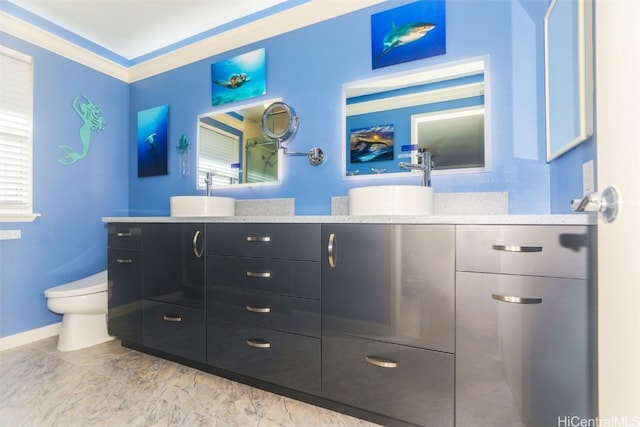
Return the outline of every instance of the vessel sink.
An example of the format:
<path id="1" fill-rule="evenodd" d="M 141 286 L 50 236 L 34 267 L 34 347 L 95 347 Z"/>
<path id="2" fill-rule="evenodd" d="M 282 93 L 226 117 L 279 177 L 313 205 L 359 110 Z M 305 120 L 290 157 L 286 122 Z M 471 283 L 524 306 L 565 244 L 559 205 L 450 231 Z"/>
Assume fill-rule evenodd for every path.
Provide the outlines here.
<path id="1" fill-rule="evenodd" d="M 235 199 L 228 197 L 185 196 L 175 196 L 170 198 L 170 208 L 171 216 L 176 217 L 183 217 L 235 216 Z"/>
<path id="2" fill-rule="evenodd" d="M 383 186 L 374 186 L 353 188 L 349 190 L 349 215 L 431 215 L 433 212 L 433 189 L 429 187 L 410 185 L 385 185 Z"/>

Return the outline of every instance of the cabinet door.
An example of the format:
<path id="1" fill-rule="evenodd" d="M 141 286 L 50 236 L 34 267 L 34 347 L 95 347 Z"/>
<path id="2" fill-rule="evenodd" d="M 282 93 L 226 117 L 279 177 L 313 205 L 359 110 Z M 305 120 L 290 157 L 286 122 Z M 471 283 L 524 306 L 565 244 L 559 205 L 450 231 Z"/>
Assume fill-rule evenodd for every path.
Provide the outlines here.
<path id="1" fill-rule="evenodd" d="M 450 354 L 379 342 L 363 339 L 333 335 L 324 335 L 322 341 L 322 392 L 324 397 L 397 419 L 425 426 L 452 426 L 454 414 L 454 356 Z"/>
<path id="2" fill-rule="evenodd" d="M 148 300 L 144 300 L 144 321 L 143 344 L 147 347 L 156 349 L 191 360 L 204 363 L 206 359 L 206 339 L 204 311 L 172 304 L 162 303 Z"/>
<path id="3" fill-rule="evenodd" d="M 383 225 L 361 224 L 331 224 L 322 226 L 322 279 L 323 333 L 330 332 L 360 336 L 384 341 L 449 352 L 454 352 L 454 277 L 455 273 L 454 254 L 454 226 L 444 225 Z"/>
<path id="4" fill-rule="evenodd" d="M 456 347 L 456 422 L 459 426 L 498 425 L 557 426 L 560 420 L 570 415 L 592 420 L 595 416 L 595 383 L 596 379 L 594 342 L 590 339 L 595 329 L 595 314 L 588 309 L 593 304 L 586 280 L 457 272 Z"/>
<path id="5" fill-rule="evenodd" d="M 204 309 L 205 265 L 205 258 L 204 253 L 205 241 L 204 224 L 144 224 L 144 298 L 200 309 Z"/>
<path id="6" fill-rule="evenodd" d="M 108 329 L 109 335 L 116 336 L 123 340 L 138 343 L 142 343 L 142 303 L 143 281 L 143 264 L 142 251 L 122 249 L 108 249 Z"/>

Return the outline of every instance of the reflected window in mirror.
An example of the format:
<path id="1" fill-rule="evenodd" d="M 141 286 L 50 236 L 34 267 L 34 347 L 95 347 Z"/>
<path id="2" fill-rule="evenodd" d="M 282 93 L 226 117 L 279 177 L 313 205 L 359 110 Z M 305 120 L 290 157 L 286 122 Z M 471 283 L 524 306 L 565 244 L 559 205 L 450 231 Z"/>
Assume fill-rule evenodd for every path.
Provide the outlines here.
<path id="1" fill-rule="evenodd" d="M 418 148 L 426 148 L 431 151 L 434 164 L 434 174 L 482 172 L 490 170 L 490 141 L 486 136 L 485 115 L 487 101 L 485 96 L 486 76 L 486 59 L 482 58 L 434 67 L 344 85 L 345 141 L 343 154 L 344 172 L 343 178 L 350 179 L 381 173 L 402 176 L 412 173 L 399 167 L 398 162 L 415 161 Z"/>
<path id="2" fill-rule="evenodd" d="M 269 100 L 238 107 L 234 110 L 222 110 L 204 114 L 198 117 L 198 175 L 197 188 L 201 190 L 205 188 L 204 180 L 207 172 L 213 173 L 213 186 L 275 184 L 279 182 L 280 170 L 279 153 L 276 142 L 265 139 L 261 131 L 261 120 L 265 107 L 278 100 Z"/>

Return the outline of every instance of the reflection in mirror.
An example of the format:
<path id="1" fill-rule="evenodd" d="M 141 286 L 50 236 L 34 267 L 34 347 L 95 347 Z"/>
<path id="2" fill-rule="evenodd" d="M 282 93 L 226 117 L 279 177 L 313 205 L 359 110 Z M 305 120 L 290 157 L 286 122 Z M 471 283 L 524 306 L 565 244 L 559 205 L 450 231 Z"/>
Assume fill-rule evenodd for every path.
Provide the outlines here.
<path id="1" fill-rule="evenodd" d="M 486 138 L 485 115 L 485 81 L 486 59 L 476 59 L 467 61 L 422 69 L 375 79 L 344 85 L 345 141 L 343 155 L 344 179 L 356 179 L 364 175 L 380 174 L 402 176 L 412 172 L 399 168 L 398 163 L 402 161 L 415 161 L 419 147 L 431 151 L 435 174 L 490 171 L 490 140 Z"/>
<path id="2" fill-rule="evenodd" d="M 280 165 L 279 154 L 276 141 L 269 140 L 264 137 L 261 130 L 261 119 L 266 107 L 277 100 L 268 100 L 260 103 L 244 106 L 232 111 L 218 111 L 198 116 L 198 166 L 197 189 L 204 189 L 206 173 L 210 171 L 213 175 L 213 186 L 218 186 L 244 184 L 277 183 L 280 175 L 279 170 Z"/>
<path id="3" fill-rule="evenodd" d="M 297 130 L 299 121 L 298 117 L 292 107 L 283 102 L 275 102 L 267 107 L 263 114 L 261 124 L 263 133 L 267 138 L 277 140 L 279 146 L 294 135 Z"/>

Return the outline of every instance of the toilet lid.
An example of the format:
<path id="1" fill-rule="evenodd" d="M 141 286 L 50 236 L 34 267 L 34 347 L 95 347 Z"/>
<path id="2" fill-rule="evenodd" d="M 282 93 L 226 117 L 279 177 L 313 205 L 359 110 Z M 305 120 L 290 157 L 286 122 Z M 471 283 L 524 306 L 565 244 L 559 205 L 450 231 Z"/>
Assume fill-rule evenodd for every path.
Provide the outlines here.
<path id="1" fill-rule="evenodd" d="M 45 296 L 48 298 L 56 298 L 83 295 L 107 291 L 108 285 L 108 279 L 107 270 L 95 274 L 76 281 L 54 287 L 45 290 Z"/>

